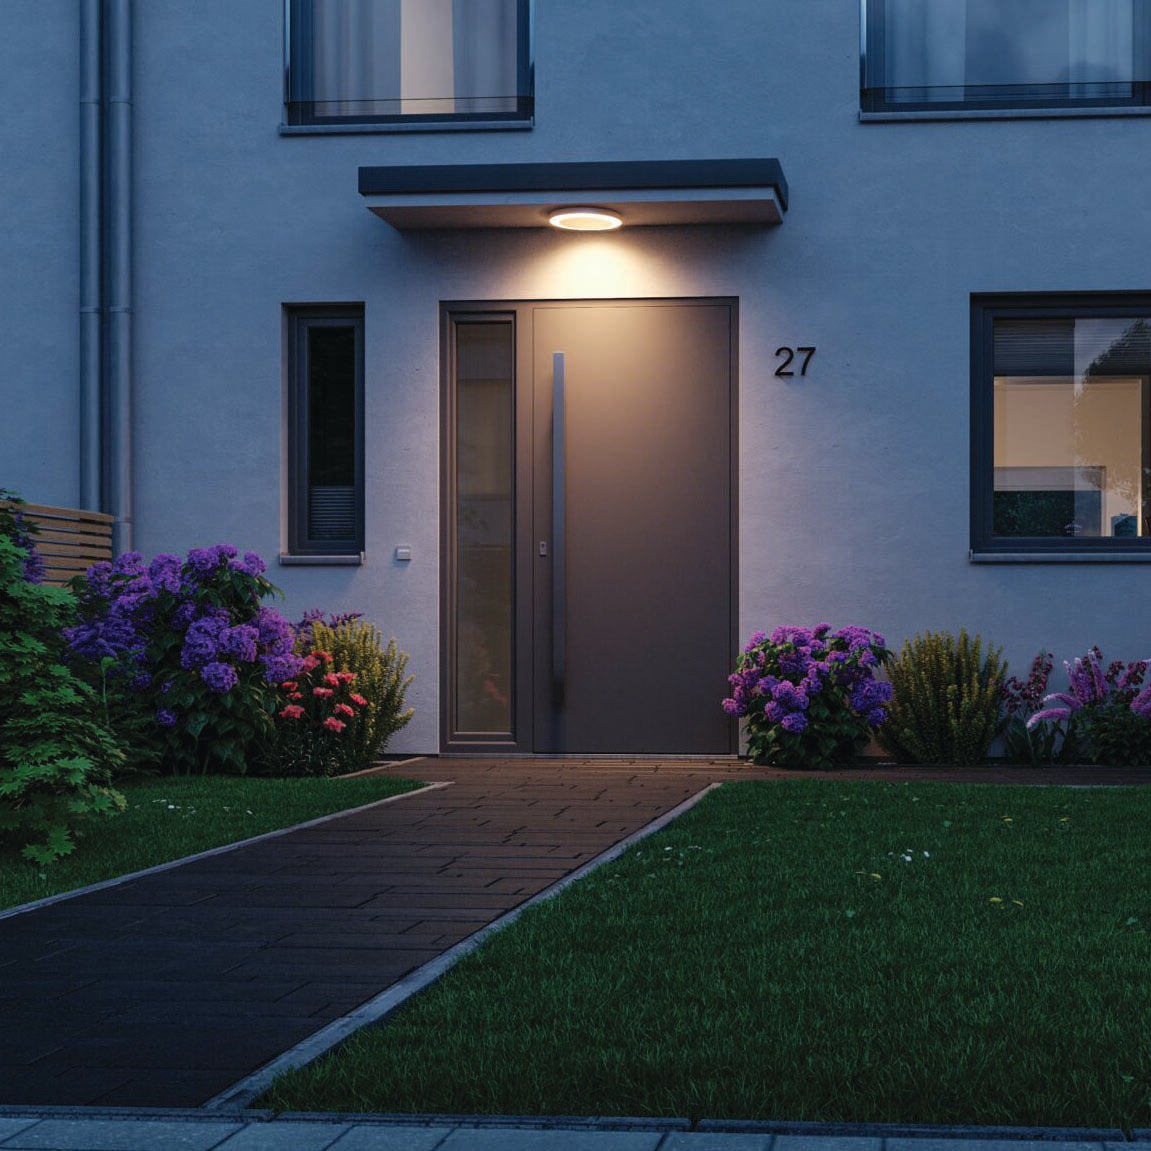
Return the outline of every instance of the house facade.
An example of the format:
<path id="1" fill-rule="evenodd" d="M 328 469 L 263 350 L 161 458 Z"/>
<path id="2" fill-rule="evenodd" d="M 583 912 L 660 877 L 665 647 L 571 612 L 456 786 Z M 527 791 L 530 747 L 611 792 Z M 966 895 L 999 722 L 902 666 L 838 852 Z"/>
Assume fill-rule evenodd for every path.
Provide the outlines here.
<path id="1" fill-rule="evenodd" d="M 1099 643 L 1108 659 L 1151 655 L 1143 628 L 1151 539 L 1151 147 L 1151 5 L 1145 0 L 808 0 L 804 3 L 580 0 L 8 0 L 0 67 L 13 114 L 0 120 L 1 481 L 33 502 L 113 512 L 119 546 L 149 555 L 226 541 L 265 556 L 287 613 L 361 611 L 411 655 L 413 717 L 393 751 L 733 754 L 738 732 L 719 706 L 739 644 L 756 629 L 821 621 L 874 627 L 894 646 L 923 629 L 967 629 L 1000 646 L 1017 674 L 1042 647 L 1068 660 Z"/>

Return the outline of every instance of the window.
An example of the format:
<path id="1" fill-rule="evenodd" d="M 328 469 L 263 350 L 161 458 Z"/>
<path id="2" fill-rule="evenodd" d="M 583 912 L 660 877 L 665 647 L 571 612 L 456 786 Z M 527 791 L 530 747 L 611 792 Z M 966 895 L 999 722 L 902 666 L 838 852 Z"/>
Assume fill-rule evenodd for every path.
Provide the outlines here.
<path id="1" fill-rule="evenodd" d="M 1108 295 L 975 297 L 973 304 L 972 553 L 1059 553 L 1076 557 L 1121 553 L 1151 557 L 1151 296 Z"/>
<path id="2" fill-rule="evenodd" d="M 1146 106 L 1151 100 L 1148 82 L 1149 0 L 862 0 L 864 47 L 861 105 L 864 112 L 917 111 L 921 112 L 990 109 L 1111 108 L 1119 106 Z"/>
<path id="3" fill-rule="evenodd" d="M 381 125 L 436 123 L 522 122 L 532 117 L 532 83 L 529 38 L 530 0 L 288 0 L 287 123 L 316 126 Z"/>
<path id="4" fill-rule="evenodd" d="M 363 306 L 289 308 L 289 553 L 295 555 L 356 555 L 364 549 L 363 378 Z"/>

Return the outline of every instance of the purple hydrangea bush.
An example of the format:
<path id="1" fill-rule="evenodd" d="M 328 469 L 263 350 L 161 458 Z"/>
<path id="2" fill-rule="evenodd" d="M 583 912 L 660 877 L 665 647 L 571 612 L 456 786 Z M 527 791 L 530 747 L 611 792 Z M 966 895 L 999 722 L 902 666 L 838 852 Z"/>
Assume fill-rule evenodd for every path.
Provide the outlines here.
<path id="1" fill-rule="evenodd" d="M 1081 733 L 1086 742 L 1087 753 L 1093 763 L 1120 766 L 1151 765 L 1151 684 L 1143 684 L 1150 661 L 1141 658 L 1126 664 L 1118 659 L 1105 667 L 1099 646 L 1093 646 L 1084 656 L 1063 664 L 1068 678 L 1068 691 L 1052 693 L 1043 697 L 1041 705 L 1025 723 L 1029 732 L 1041 730 L 1045 724 L 1066 725 L 1065 730 L 1074 734 Z"/>
<path id="2" fill-rule="evenodd" d="M 294 632 L 286 620 L 260 601 L 279 590 L 265 578 L 266 565 L 258 555 L 224 544 L 188 551 L 186 558 L 162 553 L 146 564 L 139 552 L 124 553 L 112 563 L 94 563 L 79 584 L 79 622 L 64 632 L 72 657 L 98 681 L 112 724 L 127 734 L 144 759 L 172 772 L 219 770 L 245 772 L 249 758 L 271 738 L 282 682 L 297 674 L 303 660 L 293 652 Z"/>
<path id="3" fill-rule="evenodd" d="M 872 730 L 885 720 L 885 705 L 891 698 L 891 684 L 875 679 L 875 672 L 891 659 L 883 636 L 861 627 L 849 626 L 832 633 L 830 623 L 819 623 L 815 628 L 777 627 L 769 636 L 757 631 L 744 648 L 729 679 L 733 694 L 721 704 L 730 715 L 747 717 L 748 750 L 755 763 L 798 768 L 830 768 L 851 761 L 863 749 Z"/>

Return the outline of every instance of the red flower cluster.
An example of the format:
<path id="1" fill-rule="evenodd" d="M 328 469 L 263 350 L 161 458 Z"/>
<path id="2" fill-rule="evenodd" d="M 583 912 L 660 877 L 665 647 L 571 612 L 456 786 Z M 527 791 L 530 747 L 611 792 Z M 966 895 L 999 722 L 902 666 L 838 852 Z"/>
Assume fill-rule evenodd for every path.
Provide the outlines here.
<path id="1" fill-rule="evenodd" d="M 283 681 L 280 686 L 287 694 L 289 702 L 277 713 L 284 719 L 306 721 L 308 728 L 338 733 L 346 728 L 347 720 L 354 719 L 358 709 L 367 705 L 368 701 L 361 695 L 347 690 L 355 680 L 355 673 L 345 671 L 335 672 L 326 670 L 332 662 L 332 656 L 327 651 L 317 650 L 305 658 L 300 672 L 295 679 Z M 319 684 L 313 684 L 313 673 L 318 672 Z"/>

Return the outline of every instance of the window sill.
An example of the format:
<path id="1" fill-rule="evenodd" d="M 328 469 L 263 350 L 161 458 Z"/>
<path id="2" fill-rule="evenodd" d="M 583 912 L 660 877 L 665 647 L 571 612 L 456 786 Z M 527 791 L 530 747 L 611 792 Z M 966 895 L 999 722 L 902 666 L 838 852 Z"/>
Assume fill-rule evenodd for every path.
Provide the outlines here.
<path id="1" fill-rule="evenodd" d="M 321 555 L 287 554 L 281 553 L 278 558 L 279 564 L 283 566 L 362 566 L 365 561 L 365 552 L 351 554 Z"/>
<path id="2" fill-rule="evenodd" d="M 534 117 L 525 120 L 469 121 L 428 123 L 372 123 L 279 125 L 279 133 L 284 136 L 348 135 L 432 132 L 508 131 L 531 130 L 534 126 Z"/>
<path id="3" fill-rule="evenodd" d="M 1100 108 L 1096 107 L 972 109 L 886 111 L 859 111 L 858 116 L 860 122 L 878 122 L 975 120 L 1064 119 L 1134 117 L 1151 117 L 1151 106 L 1133 107 Z"/>
<path id="4" fill-rule="evenodd" d="M 1151 563 L 1151 550 L 1136 552 L 1052 552 L 1038 551 L 1009 552 L 969 550 L 969 562 L 980 564 L 1028 563 Z"/>

